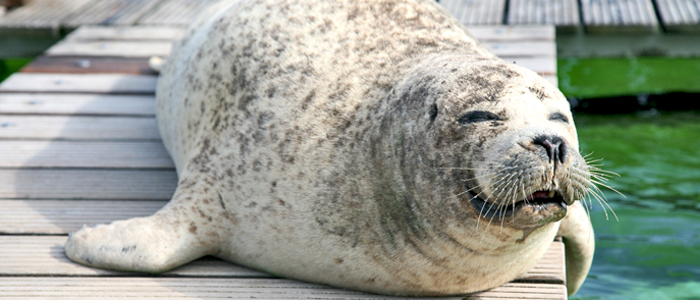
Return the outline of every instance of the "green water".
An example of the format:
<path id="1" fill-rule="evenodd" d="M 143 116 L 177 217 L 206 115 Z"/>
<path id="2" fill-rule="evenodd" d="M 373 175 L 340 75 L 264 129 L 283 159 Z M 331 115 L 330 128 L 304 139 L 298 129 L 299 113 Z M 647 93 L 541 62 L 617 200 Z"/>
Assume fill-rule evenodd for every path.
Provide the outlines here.
<path id="1" fill-rule="evenodd" d="M 670 92 L 681 92 L 696 93 L 700 92 L 700 81 L 697 76 L 700 72 L 700 58 L 639 57 L 631 58 L 559 58 L 557 64 L 558 68 L 559 86 L 563 93 L 569 97 L 584 98 L 610 97 L 643 94 L 656 94 Z"/>
<path id="2" fill-rule="evenodd" d="M 700 113 L 684 112 L 680 113 L 662 113 L 654 116 L 620 115 L 608 116 L 574 115 L 583 154 L 593 152 L 593 157 L 604 158 L 604 168 L 620 174 L 620 178 L 613 178 L 611 183 L 616 189 L 625 194 L 626 198 L 610 191 L 604 192 L 620 221 L 611 216 L 607 221 L 600 204 L 594 205 L 591 218 L 596 232 L 596 253 L 590 273 L 580 291 L 572 299 L 700 299 Z"/>

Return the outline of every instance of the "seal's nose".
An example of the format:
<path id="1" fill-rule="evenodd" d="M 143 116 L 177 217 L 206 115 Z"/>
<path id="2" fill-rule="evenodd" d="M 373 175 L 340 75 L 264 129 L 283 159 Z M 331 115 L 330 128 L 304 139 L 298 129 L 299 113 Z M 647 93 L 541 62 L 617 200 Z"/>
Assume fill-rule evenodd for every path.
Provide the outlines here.
<path id="1" fill-rule="evenodd" d="M 549 159 L 549 162 L 554 164 L 563 163 L 565 159 L 567 148 L 565 141 L 561 137 L 557 136 L 545 135 L 541 135 L 534 138 L 533 142 L 535 145 L 543 147 Z"/>

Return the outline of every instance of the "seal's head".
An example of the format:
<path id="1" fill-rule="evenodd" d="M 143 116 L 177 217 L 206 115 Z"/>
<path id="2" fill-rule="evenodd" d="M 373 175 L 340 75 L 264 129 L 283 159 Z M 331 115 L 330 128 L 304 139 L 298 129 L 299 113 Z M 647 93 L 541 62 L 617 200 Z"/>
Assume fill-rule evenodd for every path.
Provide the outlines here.
<path id="1" fill-rule="evenodd" d="M 568 102 L 558 89 L 532 71 L 501 60 L 444 55 L 418 65 L 392 95 L 393 115 L 402 115 L 385 120 L 384 132 L 390 131 L 394 141 L 390 146 L 398 155 L 392 158 L 400 169 L 412 173 L 405 176 L 439 194 L 415 196 L 424 199 L 459 199 L 463 206 L 461 214 L 468 214 L 479 223 L 484 221 L 529 232 L 543 226 L 560 220 L 566 216 L 567 206 L 584 196 L 591 184 L 589 170 L 584 158 L 579 153 L 577 136 Z"/>

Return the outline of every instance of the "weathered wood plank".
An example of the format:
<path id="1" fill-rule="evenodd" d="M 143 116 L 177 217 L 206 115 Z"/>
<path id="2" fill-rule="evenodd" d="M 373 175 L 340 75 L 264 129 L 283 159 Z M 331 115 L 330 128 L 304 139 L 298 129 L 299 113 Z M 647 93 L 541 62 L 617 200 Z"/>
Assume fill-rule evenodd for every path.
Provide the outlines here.
<path id="1" fill-rule="evenodd" d="M 129 25 L 133 24 L 142 16 L 147 12 L 155 7 L 161 0 L 100 0 L 94 1 L 68 16 L 62 20 L 62 25 L 67 28 L 76 28 L 82 25 Z"/>
<path id="2" fill-rule="evenodd" d="M 0 92 L 58 92 L 81 93 L 106 93 L 129 94 L 154 94 L 157 81 L 157 76 L 139 75 L 101 74 L 46 74 L 24 73 L 15 73 L 0 84 Z"/>
<path id="3" fill-rule="evenodd" d="M 182 28 L 163 26 L 100 26 L 86 25 L 78 28 L 66 36 L 64 40 L 69 41 L 172 41 L 180 38 L 184 33 L 186 29 Z"/>
<path id="4" fill-rule="evenodd" d="M 668 31 L 687 32 L 700 32 L 700 0 L 655 0 L 660 17 L 665 29 Z"/>
<path id="5" fill-rule="evenodd" d="M 26 29 L 45 30 L 51 33 L 52 32 L 57 35 L 60 28 L 60 22 L 68 16 L 74 13 L 82 8 L 92 0 L 32 0 L 23 6 L 13 10 L 0 18 L 0 32 L 4 32 L 8 30 Z"/>
<path id="6" fill-rule="evenodd" d="M 69 34 L 65 39 L 79 42 L 84 41 L 141 41 L 145 40 L 154 41 L 171 41 L 180 38 L 186 29 L 173 27 L 157 26 L 122 26 L 118 27 L 96 26 L 87 25 L 79 28 Z M 484 41 L 536 41 L 542 40 L 555 41 L 555 30 L 553 26 L 539 25 L 517 26 L 487 25 L 475 25 L 466 27 L 475 38 Z"/>
<path id="7" fill-rule="evenodd" d="M 107 223 L 121 219 L 148 216 L 167 202 L 163 201 L 112 201 L 24 200 L 0 200 L 0 204 L 6 204 L 15 209 L 15 213 L 6 215 L 12 222 L 0 220 L 0 224 L 7 223 L 9 228 L 0 227 L 3 232 L 12 233 L 32 233 L 30 229 L 64 233 L 75 231 L 85 224 L 90 225 Z M 83 266 L 73 263 L 64 256 L 62 247 L 67 238 L 63 236 L 0 236 L 0 276 L 82 276 L 117 275 L 125 273 L 108 270 L 101 270 Z M 565 277 L 563 255 L 563 243 L 555 241 L 533 269 L 513 282 L 564 284 Z M 268 276 L 219 259 L 208 258 L 205 263 L 200 263 L 171 271 L 164 275 L 180 275 L 214 277 L 236 277 L 251 276 Z M 50 210 L 40 204 L 48 205 Z M 4 214 L 0 210 L 0 217 Z"/>
<path id="8" fill-rule="evenodd" d="M 173 170 L 105 170 L 57 169 L 0 169 L 0 194 L 0 198 L 21 199 L 109 199 L 116 200 L 120 199 L 137 200 L 141 199 L 152 200 L 161 200 L 170 199 L 177 185 L 177 176 Z"/>
<path id="9" fill-rule="evenodd" d="M 32 73 L 54 73 L 77 74 L 99 73 L 106 74 L 120 74 L 143 75 L 157 75 L 157 73 L 151 69 L 148 62 L 148 58 L 118 57 L 96 57 L 74 56 L 38 56 L 31 63 L 23 67 L 19 72 Z"/>
<path id="10" fill-rule="evenodd" d="M 502 24 L 504 16 L 505 0 L 491 0 L 487 1 L 469 0 L 441 0 L 440 4 L 458 20 L 466 26 L 473 25 L 497 25 Z"/>
<path id="11" fill-rule="evenodd" d="M 502 42 L 497 42 L 483 41 L 482 44 L 491 51 L 491 52 L 500 57 L 509 56 L 519 56 L 523 57 L 534 56 L 546 56 L 555 59 L 556 55 L 556 46 L 554 42 L 544 41 L 524 41 Z"/>
<path id="12" fill-rule="evenodd" d="M 519 65 L 527 68 L 541 75 L 556 75 L 557 69 L 557 63 L 555 57 L 530 57 L 508 56 L 502 56 L 501 58 L 508 62 L 513 62 Z"/>
<path id="13" fill-rule="evenodd" d="M 172 42 L 168 41 L 112 41 L 90 42 L 80 42 L 65 40 L 53 46 L 46 51 L 44 55 L 51 56 L 105 56 L 128 57 L 137 57 L 168 56 L 172 49 Z"/>
<path id="14" fill-rule="evenodd" d="M 145 15 L 138 23 L 140 25 L 162 25 L 186 27 L 193 21 L 197 14 L 198 14 L 211 4 L 219 0 L 164 0 L 159 6 Z"/>
<path id="15" fill-rule="evenodd" d="M 525 26 L 468 26 L 467 29 L 474 37 L 481 41 L 501 42 L 518 41 L 549 41 L 554 42 L 556 37 L 555 27 L 546 25 L 529 25 Z"/>
<path id="16" fill-rule="evenodd" d="M 587 32 L 598 33 L 631 33 L 654 32 L 658 31 L 658 23 L 653 5 L 650 0 L 580 0 L 583 18 L 583 22 Z"/>
<path id="17" fill-rule="evenodd" d="M 166 41 L 160 42 L 133 42 L 129 41 L 125 42 L 121 41 L 113 42 L 77 42 L 65 41 L 55 45 L 46 51 L 46 55 L 51 56 L 107 56 L 130 57 L 168 56 L 172 48 L 172 44 Z M 505 42 L 491 41 L 482 41 L 483 45 L 496 55 L 501 56 L 556 56 L 555 42 L 551 41 L 509 41 Z"/>
<path id="18" fill-rule="evenodd" d="M 126 168 L 149 169 L 173 169 L 174 165 L 169 155 L 161 142 L 109 142 L 61 141 L 24 141 L 0 140 L 0 168 Z"/>
<path id="19" fill-rule="evenodd" d="M 67 240 L 67 236 L 0 236 L 0 276 L 97 276 L 136 275 L 131 273 L 87 267 L 70 261 L 64 254 L 63 246 Z M 186 265 L 164 273 L 160 276 L 224 277 L 232 278 L 243 277 L 272 278 L 272 275 L 227 262 L 213 257 L 206 257 L 192 262 Z M 155 203 L 147 208 L 151 210 L 135 217 L 148 216 L 156 211 L 155 206 L 161 206 L 166 202 L 143 201 Z M 91 213 L 83 207 L 71 206 L 79 210 L 80 214 L 65 210 L 65 212 L 77 218 L 83 217 L 85 219 L 84 213 Z M 111 201 L 98 201 L 104 206 L 103 211 L 107 207 L 121 211 L 126 211 L 115 205 L 109 205 Z M 89 225 L 104 222 L 85 222 Z M 82 224 L 70 230 L 73 231 L 79 229 Z M 16 218 L 16 223 L 24 220 Z"/>
<path id="20" fill-rule="evenodd" d="M 408 299 L 418 300 L 435 298 L 397 297 L 370 294 L 333 288 L 327 286 L 282 279 L 177 278 L 151 277 L 131 277 L 123 278 L 115 277 L 89 278 L 81 277 L 75 278 L 33 277 L 31 281 L 20 277 L 0 277 L 0 297 L 21 296 L 28 298 L 58 299 L 62 297 L 81 298 L 114 297 L 118 299 L 133 297 L 180 299 L 245 299 L 252 298 L 275 299 Z M 491 290 L 471 295 L 439 298 L 444 300 L 473 299 L 565 299 L 565 287 L 561 285 L 539 284 L 526 284 L 510 283 Z"/>
<path id="21" fill-rule="evenodd" d="M 155 114 L 155 96 L 128 95 L 77 94 L 50 94 L 0 93 L 0 114 L 57 115 L 92 115 L 115 116 L 143 116 L 153 117 Z M 6 116 L 0 116 L 1 120 Z"/>
<path id="22" fill-rule="evenodd" d="M 166 204 L 168 200 L 38 200 L 14 200 L 0 199 L 0 234 L 10 234 L 14 235 L 21 234 L 33 235 L 38 234 L 66 234 L 78 230 L 84 224 L 97 224 L 110 223 L 117 220 L 148 216 L 154 213 Z M 27 241 L 33 241 L 39 243 L 44 240 L 26 236 Z"/>
<path id="23" fill-rule="evenodd" d="M 540 25 L 549 24 L 556 25 L 559 30 L 567 30 L 571 31 L 580 25 L 579 14 L 578 0 L 545 0 L 539 1 L 517 0 L 510 0 L 509 5 L 507 21 L 508 25 Z"/>
<path id="24" fill-rule="evenodd" d="M 121 117 L 96 117 L 74 116 L 28 116 L 0 115 L 0 139 L 47 139 L 70 140 L 120 140 L 143 141 L 160 141 L 160 137 L 155 119 L 151 118 Z"/>

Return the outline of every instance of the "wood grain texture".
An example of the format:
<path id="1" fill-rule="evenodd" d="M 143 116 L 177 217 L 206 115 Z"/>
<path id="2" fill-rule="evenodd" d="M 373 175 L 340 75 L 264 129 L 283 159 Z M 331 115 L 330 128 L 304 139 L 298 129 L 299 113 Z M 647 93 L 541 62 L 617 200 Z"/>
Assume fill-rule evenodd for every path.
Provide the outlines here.
<path id="1" fill-rule="evenodd" d="M 64 40 L 80 41 L 171 41 L 180 38 L 186 30 L 182 28 L 163 26 L 125 26 L 113 27 L 85 25 L 68 34 Z M 522 41 L 545 40 L 554 41 L 555 37 L 555 30 L 553 26 L 539 25 L 517 26 L 487 25 L 473 25 L 467 27 L 468 31 L 476 38 L 482 41 Z"/>
<path id="2" fill-rule="evenodd" d="M 655 0 L 660 17 L 665 29 L 669 31 L 678 32 L 700 32 L 700 0 Z"/>
<path id="3" fill-rule="evenodd" d="M 101 168 L 156 169 L 173 169 L 174 165 L 169 155 L 161 142 L 105 142 L 99 141 L 95 142 L 81 141 L 14 141 L 0 140 L 0 168 Z"/>
<path id="4" fill-rule="evenodd" d="M 169 55 L 172 49 L 172 42 L 168 41 L 108 41 L 90 42 L 62 41 L 48 49 L 44 54 L 50 56 L 103 56 L 126 57 L 138 57 L 165 56 Z"/>
<path id="5" fill-rule="evenodd" d="M 147 58 L 153 56 L 159 56 L 164 57 L 169 55 L 172 49 L 172 45 L 170 41 L 149 42 L 117 41 L 85 42 L 63 41 L 53 46 L 45 52 L 47 56 L 83 56 L 87 57 L 98 56 L 131 57 L 136 57 Z M 482 41 L 482 44 L 493 53 L 498 56 L 518 55 L 523 56 L 535 56 L 539 55 L 548 56 L 556 56 L 555 45 L 553 41 L 505 41 L 503 42 L 490 40 L 492 41 Z"/>
<path id="6" fill-rule="evenodd" d="M 596 33 L 646 33 L 658 31 L 658 23 L 653 5 L 650 0 L 580 0 L 584 26 L 587 32 Z"/>
<path id="7" fill-rule="evenodd" d="M 30 64 L 23 67 L 19 72 L 32 73 L 54 73 L 77 74 L 88 74 L 92 73 L 113 74 L 150 75 L 158 75 L 151 68 L 148 63 L 148 58 L 142 57 L 106 57 L 64 56 L 47 56 L 43 55 L 35 58 Z"/>
<path id="8" fill-rule="evenodd" d="M 84 25 L 73 31 L 64 38 L 65 41 L 75 41 L 79 42 L 84 41 L 171 41 L 178 39 L 184 34 L 185 28 L 165 26 L 102 26 Z"/>
<path id="9" fill-rule="evenodd" d="M 124 299 L 134 297 L 180 299 L 247 299 L 251 298 L 274 299 L 410 299 L 417 300 L 434 298 L 400 297 L 385 296 L 332 288 L 326 286 L 283 279 L 178 278 L 144 277 L 113 278 L 113 277 L 88 278 L 82 277 L 72 278 L 35 277 L 30 282 L 21 278 L 5 277 L 0 279 L 0 297 L 8 297 L 19 295 L 29 298 L 56 298 L 67 297 L 85 299 L 108 297 L 112 299 Z M 446 300 L 469 299 L 565 299 L 565 286 L 559 285 L 510 283 L 491 290 L 470 295 L 439 298 Z"/>
<path id="10" fill-rule="evenodd" d="M 88 225 L 110 223 L 117 220 L 148 216 L 154 213 L 166 204 L 168 200 L 101 200 L 97 199 L 79 200 L 57 200 L 53 199 L 43 200 L 16 200 L 0 199 L 0 225 L 0 234 L 20 235 L 18 234 L 33 235 L 58 234 L 64 235 L 77 230 L 84 224 Z M 42 238 L 23 237 L 28 241 L 40 242 Z M 8 238 L 0 235 L 0 239 Z M 6 244 L 10 248 L 12 244 Z"/>
<path id="11" fill-rule="evenodd" d="M 105 74 L 47 74 L 25 73 L 15 73 L 0 84 L 0 92 L 44 92 L 89 93 L 141 94 L 154 94 L 157 80 L 157 76 L 137 75 Z"/>
<path id="12" fill-rule="evenodd" d="M 138 23 L 140 25 L 163 25 L 172 26 L 187 27 L 202 10 L 219 0 L 164 0 L 161 4 L 153 10 L 146 14 Z"/>
<path id="13" fill-rule="evenodd" d="M 60 30 L 61 21 L 68 16 L 78 11 L 92 0 L 33 0 L 24 5 L 11 11 L 0 18 L 0 28 L 23 28 L 46 29 L 56 31 Z"/>
<path id="14" fill-rule="evenodd" d="M 13 276 L 81 276 L 116 275 L 125 273 L 108 270 L 101 270 L 76 264 L 63 255 L 63 246 L 68 238 L 64 236 L 0 236 L 0 275 Z M 166 202 L 146 201 L 66 201 L 67 206 L 74 208 L 79 212 L 65 210 L 78 220 L 69 223 L 68 232 L 76 231 L 84 224 L 90 225 L 107 223 L 118 219 L 113 218 L 122 215 L 128 217 L 141 217 L 151 215 L 151 211 Z M 565 278 L 563 267 L 563 243 L 555 240 L 534 269 L 513 281 L 517 283 L 564 284 Z M 169 272 L 163 275 L 183 275 L 213 277 L 236 277 L 249 276 L 251 271 L 243 267 L 215 258 L 207 258 L 207 265 L 201 264 L 195 268 L 190 266 Z M 24 219 L 20 216 L 9 216 L 18 224 L 24 224 L 24 228 L 36 228 L 43 225 L 49 227 L 43 222 L 39 224 L 31 224 L 30 216 L 38 214 L 35 209 L 40 203 L 33 203 L 38 200 L 26 200 L 19 205 L 15 203 L 11 207 L 18 209 L 18 214 L 23 213 Z M 57 212 L 42 210 L 42 217 L 46 219 L 57 219 Z M 129 212 L 123 207 L 116 207 L 120 204 L 129 207 L 134 207 L 134 212 Z M 92 213 L 105 219 L 94 217 L 90 218 L 86 217 L 86 213 Z M 67 222 L 61 219 L 56 221 L 64 226 Z M 256 272 L 258 277 L 271 276 Z M 84 202 L 88 205 L 75 205 L 75 202 Z M 0 204 L 5 204 L 11 200 L 0 200 Z M 186 270 L 191 274 L 183 274 L 182 270 Z M 110 207 L 116 211 L 106 212 Z M 51 201 L 53 205 L 59 201 Z"/>
<path id="15" fill-rule="evenodd" d="M 113 116 L 129 116 L 152 117 L 155 115 L 155 96 L 125 95 L 78 94 L 54 94 L 0 93 L 0 114 L 31 115 L 90 115 Z M 0 115 L 0 120 L 4 117 Z"/>
<path id="16" fill-rule="evenodd" d="M 177 176 L 174 170 L 111 170 L 89 169 L 0 169 L 0 194 L 0 198 L 17 199 L 80 199 L 137 200 L 141 199 L 150 200 L 166 200 L 171 198 L 177 185 Z"/>
<path id="17" fill-rule="evenodd" d="M 101 276 L 133 276 L 138 274 L 87 267 L 73 262 L 65 256 L 63 246 L 67 240 L 67 236 L 0 236 L 0 276 L 84 276 L 88 277 Z M 159 276 L 220 277 L 234 278 L 243 277 L 270 278 L 275 276 L 211 257 L 205 257 L 165 273 Z M 96 222 L 87 222 L 88 225 L 92 225 Z M 83 207 L 81 211 L 86 212 Z M 71 229 L 76 230 L 81 227 Z M 142 216 L 150 215 L 151 213 Z"/>
<path id="18" fill-rule="evenodd" d="M 159 0 L 97 0 L 91 2 L 62 20 L 62 25 L 67 28 L 76 28 L 82 25 L 133 25 L 139 18 L 152 9 L 161 1 Z"/>
<path id="19" fill-rule="evenodd" d="M 578 0 L 541 0 L 537 1 L 525 0 L 510 0 L 507 19 L 508 25 L 542 25 L 547 24 L 556 25 L 559 30 L 567 30 L 571 31 L 580 25 L 579 14 Z"/>
<path id="20" fill-rule="evenodd" d="M 471 0 L 441 0 L 440 4 L 458 20 L 463 24 L 467 26 L 472 25 L 499 25 L 503 22 L 505 6 L 506 0 L 491 0 L 487 1 Z"/>
<path id="21" fill-rule="evenodd" d="M 32 116 L 0 115 L 0 138 L 7 139 L 40 139 L 63 140 L 94 140 L 113 141 L 118 140 L 141 141 L 160 141 L 160 137 L 155 119 L 151 118 L 123 117 L 98 117 L 76 116 Z"/>

